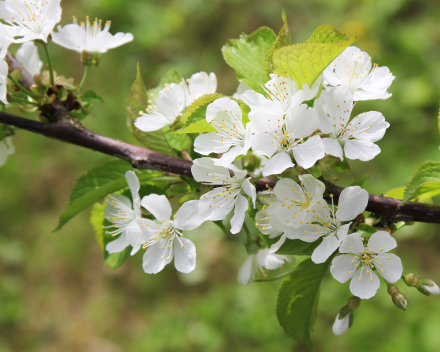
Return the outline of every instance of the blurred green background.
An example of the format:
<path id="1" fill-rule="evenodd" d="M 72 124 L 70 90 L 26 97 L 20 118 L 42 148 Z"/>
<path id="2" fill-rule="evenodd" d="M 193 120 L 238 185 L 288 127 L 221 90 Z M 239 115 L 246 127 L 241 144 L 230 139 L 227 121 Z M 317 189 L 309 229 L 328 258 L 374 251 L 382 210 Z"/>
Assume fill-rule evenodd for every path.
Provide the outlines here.
<path id="1" fill-rule="evenodd" d="M 102 255 L 85 211 L 56 233 L 52 233 L 76 179 L 95 164 L 107 161 L 109 157 L 18 130 L 14 142 L 17 151 L 0 170 L 0 352 L 19 351 L 244 351 L 303 351 L 302 347 L 286 336 L 277 321 L 275 310 L 279 282 L 240 287 L 236 282 L 236 272 L 247 255 L 238 238 L 225 238 L 216 228 L 206 225 L 189 235 L 197 243 L 197 269 L 190 276 L 179 275 L 171 264 L 158 275 L 147 275 L 142 271 L 140 254 L 129 259 L 120 269 L 113 271 L 102 265 Z M 97 105 L 84 124 L 93 131 L 132 143 L 137 143 L 125 127 L 124 103 L 135 76 L 135 66 L 139 61 L 147 87 L 157 86 L 160 75 L 175 66 L 186 77 L 198 71 L 216 72 L 218 79 L 218 91 L 231 95 L 237 87 L 234 71 L 223 62 L 220 49 L 227 39 L 237 37 L 242 32 L 249 33 L 263 25 L 270 26 L 277 32 L 281 25 L 281 10 L 285 9 L 294 43 L 306 40 L 318 25 L 329 22 L 351 36 L 357 35 L 356 45 L 370 54 L 375 62 L 390 68 L 396 78 L 391 88 L 392 98 L 382 101 L 359 102 L 358 111 L 379 110 L 391 125 L 382 141 L 378 143 L 384 152 L 368 163 L 352 162 L 353 171 L 340 179 L 339 184 L 345 186 L 358 179 L 370 177 L 364 187 L 371 193 L 381 194 L 404 184 L 425 160 L 439 161 L 437 118 L 440 93 L 440 2 L 400 0 L 291 0 L 287 1 L 263 0 L 169 0 L 163 1 L 139 0 L 63 0 L 63 25 L 71 22 L 73 14 L 81 20 L 87 15 L 112 21 L 112 32 L 132 32 L 136 38 L 133 42 L 104 55 L 98 68 L 92 70 L 85 88 L 93 88 L 106 100 L 106 104 Z M 440 351 L 440 298 L 426 297 L 398 283 L 410 301 L 407 313 L 394 308 L 383 286 L 373 299 L 363 302 L 356 314 L 353 328 L 345 336 L 337 337 L 330 332 L 334 317 L 350 296 L 348 286 L 339 284 L 328 274 L 323 285 L 314 336 L 314 351 Z M 418 224 L 404 229 L 396 234 L 399 246 L 395 252 L 402 258 L 406 272 L 413 272 L 440 282 L 440 239 L 437 225 Z M 59 74 L 80 80 L 83 68 L 79 62 L 79 55 L 51 44 L 50 49 Z"/>

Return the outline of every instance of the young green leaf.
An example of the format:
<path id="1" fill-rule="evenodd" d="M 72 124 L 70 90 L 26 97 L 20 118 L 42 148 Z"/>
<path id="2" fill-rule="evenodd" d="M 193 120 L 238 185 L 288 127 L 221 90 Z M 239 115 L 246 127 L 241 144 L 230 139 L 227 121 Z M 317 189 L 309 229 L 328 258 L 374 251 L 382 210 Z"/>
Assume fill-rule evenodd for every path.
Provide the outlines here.
<path id="1" fill-rule="evenodd" d="M 279 292 L 277 306 L 277 313 L 278 319 L 285 332 L 296 340 L 301 342 L 312 348 L 311 332 L 316 318 L 320 287 L 322 279 L 330 264 L 332 257 L 330 257 L 325 263 L 317 264 L 308 259 L 301 263 L 297 269 L 284 281 Z"/>
<path id="2" fill-rule="evenodd" d="M 328 24 L 326 24 L 318 27 L 307 41 L 307 43 L 342 43 L 347 41 L 348 39 L 345 34 L 341 33 L 336 27 Z"/>
<path id="3" fill-rule="evenodd" d="M 206 110 L 209 104 L 221 97 L 224 95 L 217 93 L 204 95 L 193 102 L 188 108 L 179 121 L 179 125 L 183 127 L 176 131 L 175 134 L 181 134 L 194 133 L 207 132 L 216 131 L 206 120 Z"/>
<path id="4" fill-rule="evenodd" d="M 310 242 L 312 243 L 305 242 L 298 239 L 292 240 L 287 238 L 283 244 L 276 253 L 280 255 L 312 255 L 313 252 L 320 243 L 320 241 Z M 280 237 L 273 238 L 269 238 L 269 236 L 265 235 L 260 236 L 266 244 L 268 248 L 269 248 L 278 241 Z"/>
<path id="5" fill-rule="evenodd" d="M 413 199 L 417 198 L 421 196 L 427 196 L 432 197 L 440 195 L 440 162 L 428 162 L 423 164 L 415 176 L 411 179 L 407 185 L 403 199 L 401 205 Z"/>
<path id="6" fill-rule="evenodd" d="M 360 233 L 362 237 L 366 239 L 366 240 L 370 238 L 370 236 L 374 233 L 378 231 L 373 227 L 367 224 L 363 223 L 362 223 L 357 227 L 356 232 Z"/>
<path id="7" fill-rule="evenodd" d="M 319 40 L 316 42 L 308 42 L 284 47 L 275 51 L 273 56 L 274 68 L 274 72 L 280 76 L 293 78 L 301 88 L 305 83 L 311 86 L 329 64 L 350 45 L 355 39 L 342 36 L 333 26 L 333 33 L 330 28 L 320 29 L 320 26 L 310 40 Z"/>
<path id="8" fill-rule="evenodd" d="M 132 169 L 130 165 L 124 161 L 120 160 L 113 160 L 96 167 L 95 167 L 79 178 L 69 197 L 64 213 L 60 216 L 58 225 L 55 231 L 59 230 L 71 219 L 83 210 L 105 197 L 110 193 L 117 192 L 129 188 L 125 176 L 125 172 Z M 162 175 L 160 172 L 150 170 L 140 171 L 136 170 L 137 175 L 141 183 L 158 177 Z"/>
<path id="9" fill-rule="evenodd" d="M 83 102 L 87 102 L 92 104 L 99 103 L 105 103 L 104 99 L 97 94 L 97 93 L 92 90 L 86 90 L 81 96 L 80 101 Z"/>
<path id="10" fill-rule="evenodd" d="M 165 84 L 169 84 L 174 83 L 178 84 L 182 81 L 182 77 L 179 71 L 175 69 L 170 69 L 167 73 L 160 78 L 160 81 L 158 85 L 154 88 L 148 90 L 147 93 L 148 97 L 152 97 L 151 96 L 152 93 L 154 97 L 155 96 L 164 88 Z"/>
<path id="11" fill-rule="evenodd" d="M 273 46 L 277 38 L 273 30 L 267 27 L 262 27 L 249 35 L 242 34 L 239 39 L 230 40 L 223 46 L 222 50 L 223 56 L 227 64 L 236 70 L 237 78 L 240 81 L 247 84 L 252 89 L 263 94 L 264 92 L 261 87 L 261 83 L 265 83 L 268 79 L 269 72 L 266 66 L 266 55 Z"/>
<path id="12" fill-rule="evenodd" d="M 137 76 L 132 88 L 131 92 L 126 101 L 126 108 L 128 115 L 127 124 L 130 131 L 138 141 L 148 149 L 170 155 L 175 155 L 172 149 L 169 145 L 162 131 L 146 132 L 140 131 L 134 124 L 136 120 L 140 115 L 139 111 L 145 111 L 149 104 L 149 96 L 147 92 L 141 76 L 139 64 L 137 65 Z"/>
<path id="13" fill-rule="evenodd" d="M 273 55 L 275 51 L 285 46 L 287 46 L 291 44 L 291 40 L 289 32 L 287 20 L 286 15 L 284 10 L 283 9 L 282 16 L 282 17 L 284 24 L 280 31 L 279 32 L 278 37 L 273 45 L 267 54 L 265 62 L 267 71 L 268 73 L 272 73 L 274 71 L 273 60 Z"/>

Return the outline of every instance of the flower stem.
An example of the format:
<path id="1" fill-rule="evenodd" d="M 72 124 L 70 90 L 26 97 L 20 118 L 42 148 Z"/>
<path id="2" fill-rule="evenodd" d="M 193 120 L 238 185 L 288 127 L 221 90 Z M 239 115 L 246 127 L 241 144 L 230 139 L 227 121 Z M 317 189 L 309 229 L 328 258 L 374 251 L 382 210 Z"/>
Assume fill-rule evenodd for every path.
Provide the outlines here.
<path id="1" fill-rule="evenodd" d="M 8 77 L 14 84 L 17 88 L 18 88 L 24 93 L 30 97 L 35 100 L 39 100 L 38 99 L 33 93 L 22 86 L 12 75 L 8 73 Z"/>
<path id="2" fill-rule="evenodd" d="M 78 89 L 79 93 L 81 91 L 87 79 L 91 65 L 90 64 L 86 64 L 85 66 L 85 70 L 81 81 Z"/>
<path id="3" fill-rule="evenodd" d="M 25 104 L 33 105 L 39 107 L 40 107 L 40 104 L 36 103 L 37 102 L 32 102 L 28 100 L 22 98 L 16 97 L 12 95 L 9 95 L 13 100 L 17 102 L 21 102 Z"/>
<path id="4" fill-rule="evenodd" d="M 43 43 L 41 43 L 44 49 L 47 59 L 49 67 L 50 79 L 51 86 L 55 86 L 54 76 L 54 72 L 52 63 L 49 52 L 47 46 L 47 44 Z"/>

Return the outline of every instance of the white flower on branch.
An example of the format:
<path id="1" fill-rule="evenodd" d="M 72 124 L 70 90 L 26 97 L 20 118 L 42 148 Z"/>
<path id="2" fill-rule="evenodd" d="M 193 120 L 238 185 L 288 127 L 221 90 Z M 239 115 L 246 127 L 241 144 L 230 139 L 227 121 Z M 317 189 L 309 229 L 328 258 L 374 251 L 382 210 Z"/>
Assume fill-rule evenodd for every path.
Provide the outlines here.
<path id="1" fill-rule="evenodd" d="M 287 112 L 285 117 L 271 116 L 264 113 L 253 114 L 252 123 L 253 138 L 252 143 L 252 149 L 270 157 L 263 170 L 263 176 L 268 176 L 274 174 L 279 174 L 288 168 L 294 166 L 291 157 L 293 156 L 298 165 L 306 169 L 312 167 L 317 161 L 325 156 L 325 148 L 319 136 L 313 136 L 308 138 L 318 127 L 317 113 L 313 108 L 309 108 L 304 103 L 303 105 L 291 107 Z"/>
<path id="2" fill-rule="evenodd" d="M 144 248 L 148 248 L 143 257 L 143 268 L 146 273 L 155 274 L 161 271 L 174 258 L 174 263 L 177 270 L 184 273 L 188 273 L 194 270 L 196 263 L 196 251 L 194 243 L 183 237 L 182 231 L 195 229 L 205 221 L 199 213 L 199 208 L 198 201 L 189 201 L 183 204 L 174 216 L 171 218 L 172 209 L 168 199 L 163 195 L 152 194 L 143 198 L 141 204 L 146 209 L 156 218 L 156 223 L 146 226 L 149 232 L 149 236 L 148 241 L 144 244 Z"/>
<path id="3" fill-rule="evenodd" d="M 270 254 L 268 249 L 260 249 L 257 253 L 249 255 L 249 256 L 241 266 L 238 271 L 237 280 L 241 285 L 247 285 L 251 284 L 258 275 L 262 275 L 267 276 L 264 269 L 271 270 L 275 270 L 282 266 L 286 260 L 288 261 L 292 261 L 294 257 L 292 256 L 286 256 L 282 255 Z"/>
<path id="4" fill-rule="evenodd" d="M 285 234 L 288 238 L 295 239 L 300 239 L 306 242 L 314 242 L 322 237 L 322 241 L 314 251 L 311 257 L 312 261 L 316 263 L 323 263 L 337 250 L 348 233 L 349 229 L 351 223 L 345 223 L 354 219 L 360 214 L 364 212 L 368 203 L 368 192 L 358 186 L 353 186 L 345 189 L 341 192 L 339 199 L 339 206 L 334 206 L 332 197 L 332 207 L 330 208 L 325 200 L 318 200 L 313 206 L 309 208 L 308 216 L 303 220 L 306 224 L 296 228 L 285 227 Z"/>
<path id="5" fill-rule="evenodd" d="M 224 153 L 221 157 L 215 161 L 215 165 L 224 166 L 230 164 L 240 155 L 246 155 L 251 146 L 251 134 L 249 131 L 251 123 L 250 121 L 245 127 L 242 120 L 242 111 L 237 102 L 226 97 L 215 100 L 215 101 L 207 106 L 206 119 L 209 124 L 218 131 L 207 133 L 200 135 L 195 139 L 194 146 L 195 151 L 203 155 L 208 155 L 213 152 L 219 154 Z"/>
<path id="6" fill-rule="evenodd" d="M 10 44 L 12 43 L 14 39 L 9 32 L 7 26 L 2 23 L 0 23 L 0 58 L 4 58 L 5 57 L 8 50 Z"/>
<path id="7" fill-rule="evenodd" d="M 0 18 L 10 25 L 5 27 L 9 33 L 14 39 L 14 43 L 22 43 L 34 40 L 40 40 L 47 42 L 48 36 L 56 24 L 60 21 L 62 10 L 60 4 L 61 0 L 34 0 L 32 3 L 25 0 L 8 0 L 6 1 L 0 1 Z"/>
<path id="8" fill-rule="evenodd" d="M 133 201 L 133 205 L 127 197 L 117 194 L 112 194 L 107 197 L 105 201 L 107 203 L 104 212 L 105 218 L 113 224 L 107 227 L 114 230 L 105 232 L 114 236 L 121 235 L 115 240 L 110 242 L 105 246 L 108 253 L 117 253 L 122 251 L 130 245 L 133 247 L 131 254 L 135 254 L 148 239 L 148 235 L 147 226 L 154 225 L 153 220 L 141 218 L 141 200 L 139 194 L 140 183 L 136 175 L 133 171 L 127 171 L 125 175 L 126 179 L 131 191 Z"/>
<path id="9" fill-rule="evenodd" d="M 40 73 L 43 63 L 40 59 L 36 45 L 32 42 L 27 42 L 22 44 L 16 53 L 16 58 L 32 76 Z"/>
<path id="10" fill-rule="evenodd" d="M 0 59 L 0 100 L 6 105 L 8 104 L 7 97 L 7 78 L 9 70 L 8 64 L 1 58 Z"/>
<path id="11" fill-rule="evenodd" d="M 261 113 L 269 115 L 283 116 L 289 109 L 289 108 L 300 105 L 305 101 L 313 99 L 317 93 L 322 80 L 322 75 L 317 79 L 311 88 L 306 84 L 304 84 L 301 90 L 294 79 L 282 77 L 275 74 L 270 74 L 271 79 L 262 86 L 267 96 L 265 96 L 252 90 L 249 90 L 240 95 L 240 99 L 250 106 L 251 110 L 250 116 L 256 113 Z"/>
<path id="12" fill-rule="evenodd" d="M 362 51 L 358 47 L 351 46 L 344 50 L 324 71 L 324 85 L 335 86 L 341 85 L 349 89 L 353 94 L 353 101 L 380 99 L 388 99 L 391 95 L 387 90 L 395 78 L 390 71 L 388 67 L 379 67 L 375 63 L 372 69 L 371 57 L 367 53 Z"/>
<path id="13" fill-rule="evenodd" d="M 357 159 L 364 161 L 368 161 L 372 159 L 381 152 L 380 148 L 374 143 L 382 139 L 389 125 L 385 120 L 384 116 L 379 112 L 374 111 L 362 113 L 355 117 L 350 122 L 350 117 L 353 106 L 353 97 L 350 91 L 346 88 L 341 86 L 330 89 L 330 91 L 322 91 L 320 98 L 316 100 L 315 105 L 320 124 L 320 129 L 324 134 L 329 134 L 329 138 L 323 138 L 322 140 L 326 148 L 326 153 L 343 159 L 343 149 L 347 158 L 352 160 Z"/>
<path id="14" fill-rule="evenodd" d="M 15 151 L 15 149 L 12 143 L 12 139 L 11 137 L 7 137 L 0 141 L 0 166 L 2 166 L 6 163 L 8 156 L 13 154 Z"/>
<path id="15" fill-rule="evenodd" d="M 136 119 L 135 126 L 140 130 L 146 132 L 150 132 L 159 130 L 168 125 L 171 125 L 177 118 L 181 116 L 185 109 L 196 99 L 204 95 L 215 93 L 217 85 L 216 75 L 213 73 L 208 74 L 204 72 L 200 72 L 192 75 L 188 82 L 189 90 L 184 80 L 179 84 L 172 83 L 166 84 L 164 89 L 159 92 L 158 96 L 155 99 L 153 93 L 151 97 L 150 104 L 145 112 L 140 112 L 141 116 Z"/>
<path id="16" fill-rule="evenodd" d="M 73 24 L 69 24 L 63 27 L 57 26 L 58 32 L 52 32 L 51 34 L 53 42 L 67 49 L 76 51 L 80 53 L 98 53 L 103 54 L 109 50 L 123 45 L 133 40 L 133 35 L 130 33 L 124 33 L 120 32 L 113 35 L 109 32 L 111 21 L 107 21 L 103 29 L 102 28 L 102 20 L 95 19 L 92 25 L 87 17 L 85 22 L 78 23 L 75 16 L 73 19 Z"/>
<path id="17" fill-rule="evenodd" d="M 367 245 L 359 233 L 354 233 L 346 237 L 343 241 L 340 248 L 340 253 L 350 253 L 341 255 L 333 259 L 330 270 L 334 278 L 343 284 L 351 278 L 350 289 L 352 294 L 362 299 L 369 299 L 375 295 L 380 285 L 380 281 L 375 271 L 376 271 L 388 282 L 393 283 L 397 281 L 401 278 L 403 270 L 402 264 L 400 258 L 393 254 L 387 252 L 393 249 L 397 246 L 396 240 L 387 232 L 383 231 L 379 231 L 371 235 Z"/>
<path id="18" fill-rule="evenodd" d="M 249 204 L 246 195 L 252 198 L 254 208 L 256 199 L 256 191 L 255 187 L 250 181 L 250 177 L 246 178 L 247 170 L 241 170 L 233 165 L 221 166 L 216 166 L 214 162 L 218 159 L 204 158 L 194 160 L 191 170 L 193 176 L 196 181 L 209 185 L 221 187 L 216 187 L 202 196 L 199 201 L 199 211 L 205 220 L 209 220 L 213 221 L 222 220 L 234 209 L 234 215 L 231 220 L 231 233 L 236 234 L 241 230 Z M 234 171 L 234 176 L 231 176 L 230 170 Z"/>

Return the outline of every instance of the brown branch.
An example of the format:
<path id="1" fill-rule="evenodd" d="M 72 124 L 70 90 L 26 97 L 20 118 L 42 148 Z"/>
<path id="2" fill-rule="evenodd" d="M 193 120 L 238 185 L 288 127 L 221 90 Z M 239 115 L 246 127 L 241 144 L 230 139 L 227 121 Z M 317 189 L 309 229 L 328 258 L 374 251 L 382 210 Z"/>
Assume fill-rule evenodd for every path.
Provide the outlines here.
<path id="1" fill-rule="evenodd" d="M 34 83 L 33 77 L 29 73 L 24 67 L 15 57 L 15 56 L 8 51 L 6 57 L 8 63 L 12 71 L 13 70 L 17 68 L 20 68 L 21 72 L 21 77 L 19 81 L 19 83 L 23 85 L 25 88 L 29 90 L 31 85 L 35 84 Z"/>
<path id="2" fill-rule="evenodd" d="M 76 145 L 118 158 L 128 162 L 136 169 L 153 169 L 181 175 L 191 176 L 192 161 L 178 158 L 153 151 L 94 133 L 88 130 L 76 119 L 72 117 L 67 109 L 59 101 L 54 101 L 51 105 L 53 109 L 45 112 L 45 116 L 53 114 L 53 118 L 49 118 L 49 121 L 58 121 L 54 123 L 47 123 L 35 121 L 9 114 L 4 112 L 0 112 L 0 122 L 6 124 L 51 138 Z M 389 222 L 410 221 L 433 223 L 440 223 L 440 206 L 431 205 L 413 202 L 409 202 L 399 208 L 400 200 L 376 195 L 370 194 L 367 210 L 380 215 Z M 33 82 L 32 78 L 18 62 L 12 54 L 8 53 L 8 60 L 12 68 L 21 66 L 22 72 L 21 82 L 27 89 Z M 276 186 L 277 179 L 268 177 L 255 181 L 256 189 L 260 191 Z M 337 199 L 344 188 L 328 183 L 328 190 Z"/>

